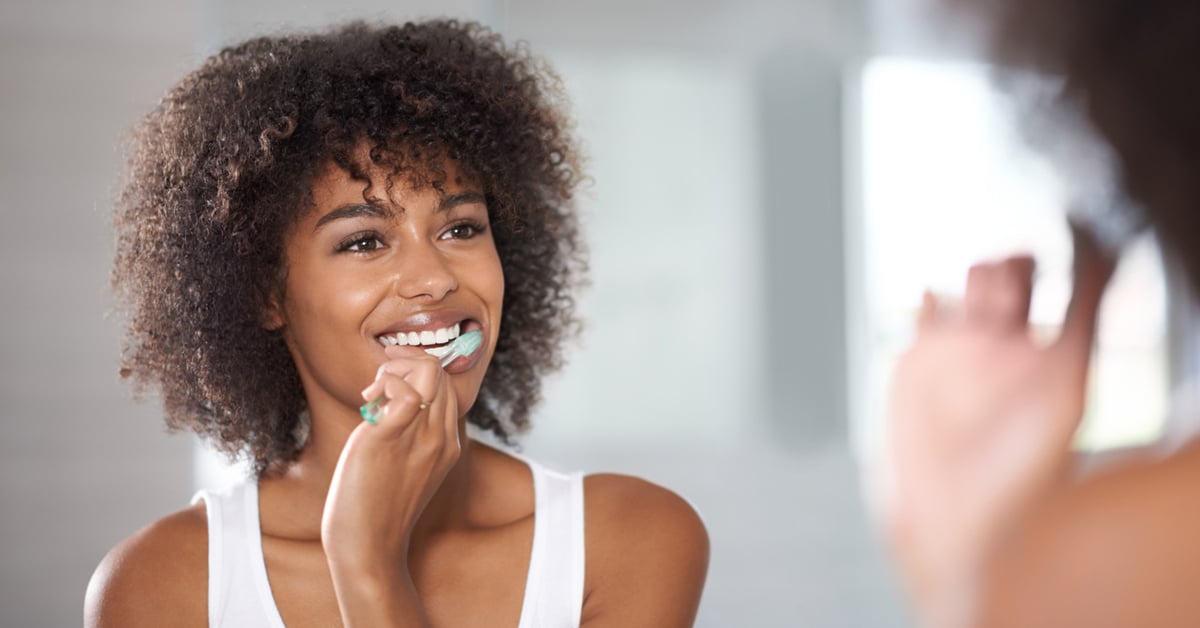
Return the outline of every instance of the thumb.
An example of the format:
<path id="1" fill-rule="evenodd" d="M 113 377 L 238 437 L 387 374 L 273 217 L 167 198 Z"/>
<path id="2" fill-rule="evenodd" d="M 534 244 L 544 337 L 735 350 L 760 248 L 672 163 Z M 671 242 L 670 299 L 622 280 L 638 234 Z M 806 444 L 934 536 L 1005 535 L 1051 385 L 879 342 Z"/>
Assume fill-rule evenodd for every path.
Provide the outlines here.
<path id="1" fill-rule="evenodd" d="M 1096 333 L 1098 315 L 1103 295 L 1116 267 L 1117 256 L 1105 249 L 1089 228 L 1076 220 L 1068 219 L 1074 247 L 1073 280 L 1072 294 L 1065 317 L 1061 334 L 1054 349 L 1061 353 L 1073 363 L 1086 365 L 1090 357 Z"/>

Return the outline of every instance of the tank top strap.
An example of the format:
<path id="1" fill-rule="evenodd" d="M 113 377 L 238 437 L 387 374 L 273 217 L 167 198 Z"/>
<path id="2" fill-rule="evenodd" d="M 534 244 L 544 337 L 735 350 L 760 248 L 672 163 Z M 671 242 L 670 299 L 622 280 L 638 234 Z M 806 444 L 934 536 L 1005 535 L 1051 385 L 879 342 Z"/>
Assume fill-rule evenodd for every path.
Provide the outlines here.
<path id="1" fill-rule="evenodd" d="M 579 628 L 583 598 L 585 565 L 583 473 L 566 474 L 548 469 L 533 461 L 517 456 L 529 466 L 534 483 L 535 509 L 533 541 L 519 628 Z"/>
<path id="2" fill-rule="evenodd" d="M 271 593 L 262 552 L 258 504 L 257 480 L 248 479 L 220 491 L 200 490 L 192 499 L 193 504 L 201 501 L 205 502 L 208 533 L 208 624 L 210 628 L 249 628 L 254 627 L 285 628 Z"/>

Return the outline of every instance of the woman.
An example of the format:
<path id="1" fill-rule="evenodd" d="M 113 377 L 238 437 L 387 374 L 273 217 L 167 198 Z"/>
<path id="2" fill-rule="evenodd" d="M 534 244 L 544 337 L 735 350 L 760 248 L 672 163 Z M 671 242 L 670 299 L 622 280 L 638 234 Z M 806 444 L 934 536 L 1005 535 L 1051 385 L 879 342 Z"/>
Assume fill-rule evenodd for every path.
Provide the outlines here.
<path id="1" fill-rule="evenodd" d="M 90 626 L 686 626 L 693 622 L 707 567 L 707 534 L 691 506 L 667 490 L 628 476 L 560 474 L 463 437 L 468 422 L 505 440 L 526 426 L 544 375 L 560 364 L 562 342 L 573 328 L 573 294 L 583 263 L 571 198 L 581 173 L 552 72 L 477 25 L 435 21 L 384 28 L 355 24 L 322 33 L 255 39 L 218 53 L 172 89 L 136 132 L 130 174 L 115 220 L 120 239 L 113 281 L 132 308 L 121 373 L 161 392 L 170 426 L 199 432 L 227 453 L 252 459 L 255 476 L 223 493 L 202 492 L 194 505 L 151 524 L 114 548 L 99 566 L 88 589 L 84 623 Z M 456 336 L 472 334 L 481 342 L 443 367 L 438 357 Z"/>
<path id="2" fill-rule="evenodd" d="M 972 267 L 959 307 L 928 295 L 920 318 L 918 339 L 896 368 L 890 410 L 890 493 L 885 514 L 891 540 L 920 615 L 929 626 L 1155 626 L 1200 626 L 1200 600 L 1192 590 L 1200 572 L 1200 445 L 1194 442 L 1168 456 L 1143 459 L 1081 479 L 1072 477 L 1070 443 L 1081 418 L 1097 311 L 1114 263 L 1083 226 L 1076 226 L 1076 285 L 1060 338 L 1047 346 L 1033 341 L 1027 324 L 1034 263 L 1024 257 Z M 1200 289 L 1200 117 L 1200 92 L 1192 78 L 1200 62 L 1200 4 L 1165 0 L 1013 0 L 1009 2 L 958 0 L 992 32 L 993 56 L 1002 66 L 1032 71 L 1061 81 L 1054 105 L 1071 120 L 1080 120 L 1111 148 L 1117 181 L 1169 256 L 1179 262 L 1193 290 Z M 1124 220 L 1122 216 L 1102 215 L 1091 220 Z M 1075 181 L 1095 188 L 1106 181 Z"/>

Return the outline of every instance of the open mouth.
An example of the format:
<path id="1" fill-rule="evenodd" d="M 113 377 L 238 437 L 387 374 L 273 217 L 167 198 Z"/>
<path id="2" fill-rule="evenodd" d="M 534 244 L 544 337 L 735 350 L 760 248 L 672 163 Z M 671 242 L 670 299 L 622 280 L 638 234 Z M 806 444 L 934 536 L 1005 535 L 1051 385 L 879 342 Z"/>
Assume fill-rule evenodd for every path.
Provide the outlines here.
<path id="1" fill-rule="evenodd" d="M 377 340 L 384 346 L 412 346 L 419 347 L 429 354 L 440 359 L 450 352 L 450 344 L 463 333 L 482 328 L 479 323 L 471 319 L 467 319 L 451 326 L 428 330 L 400 332 L 377 336 Z"/>

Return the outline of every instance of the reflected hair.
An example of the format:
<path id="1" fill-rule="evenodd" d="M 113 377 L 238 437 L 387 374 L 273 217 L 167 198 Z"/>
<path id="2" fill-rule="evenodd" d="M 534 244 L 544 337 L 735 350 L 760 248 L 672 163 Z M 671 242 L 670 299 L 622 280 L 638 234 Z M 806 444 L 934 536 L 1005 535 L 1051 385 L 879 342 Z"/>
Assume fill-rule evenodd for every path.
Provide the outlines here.
<path id="1" fill-rule="evenodd" d="M 1160 243 L 1182 266 L 1194 290 L 1200 289 L 1200 248 L 1195 241 L 1200 228 L 1200 94 L 1193 74 L 1200 65 L 1200 3 L 1174 0 L 942 0 L 958 14 L 975 19 L 986 36 L 988 54 L 1000 67 L 1052 77 L 1056 87 L 1051 97 L 1042 99 L 1052 110 L 1048 124 L 1089 130 L 1112 149 L 1112 175 L 1122 196 L 1130 202 L 1138 223 L 1153 230 Z M 1083 179 L 1071 181 L 1076 186 L 1105 185 L 1104 181 Z M 1016 80 L 1007 84 L 1009 88 L 1026 84 Z"/>

